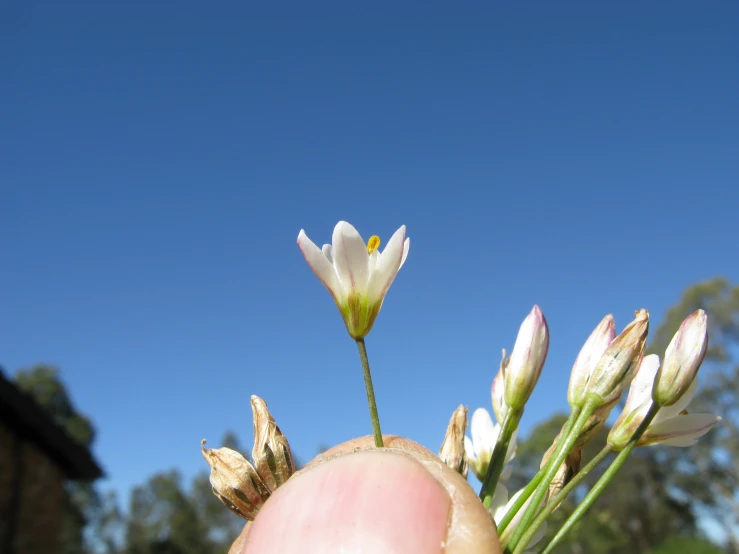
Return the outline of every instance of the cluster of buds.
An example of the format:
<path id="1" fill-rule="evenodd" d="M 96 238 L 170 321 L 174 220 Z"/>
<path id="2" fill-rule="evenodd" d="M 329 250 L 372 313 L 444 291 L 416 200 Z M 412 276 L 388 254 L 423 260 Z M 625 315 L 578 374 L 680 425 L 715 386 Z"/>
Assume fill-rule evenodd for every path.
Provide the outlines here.
<path id="1" fill-rule="evenodd" d="M 604 320 L 589 338 L 579 356 L 586 360 L 581 364 L 576 363 L 572 373 L 568 396 L 571 406 L 581 408 L 588 402 L 594 402 L 598 408 L 617 402 L 623 391 L 631 382 L 639 366 L 644 351 L 649 324 L 649 314 L 646 309 L 637 310 L 634 320 L 616 337 L 609 343 L 600 356 L 597 356 L 611 333 L 609 321 Z"/>
<path id="2" fill-rule="evenodd" d="M 214 493 L 230 510 L 247 520 L 253 520 L 264 503 L 277 488 L 286 482 L 295 470 L 293 459 L 288 442 L 276 424 L 264 401 L 256 396 L 251 396 L 251 404 L 253 413 L 254 439 L 252 454 L 253 465 L 240 453 L 230 448 L 206 449 L 202 440 L 202 453 L 211 468 L 210 480 Z"/>
<path id="3" fill-rule="evenodd" d="M 637 445 L 642 446 L 661 444 L 676 446 L 692 446 L 698 438 L 708 432 L 721 418 L 710 414 L 689 414 L 686 409 L 697 390 L 697 373 L 705 357 L 708 339 L 706 313 L 702 310 L 698 310 L 685 319 L 666 350 L 664 359 L 661 365 L 657 355 L 646 356 L 641 363 L 638 373 L 631 385 L 624 409 L 609 433 L 608 442 L 615 450 L 623 449 L 640 426 L 654 405 L 660 409 L 642 434 Z"/>
<path id="4" fill-rule="evenodd" d="M 511 355 L 507 358 L 505 349 L 491 389 L 492 405 L 497 424 L 483 407 L 471 414 L 471 439 L 466 436 L 468 407 L 460 405 L 452 415 L 438 456 L 445 464 L 466 478 L 470 468 L 482 483 L 480 497 L 498 525 L 501 546 L 517 554 L 537 543 L 544 531 L 546 518 L 593 467 L 612 450 L 620 450 L 612 466 L 581 504 L 587 509 L 635 447 L 662 444 L 690 447 L 720 419 L 710 414 L 689 414 L 686 409 L 697 388 L 697 372 L 705 357 L 707 345 L 707 318 L 702 309 L 687 317 L 670 343 L 661 364 L 657 356 L 644 356 L 649 324 L 649 312 L 638 309 L 633 320 L 617 336 L 613 315 L 606 316 L 589 336 L 573 364 L 568 390 L 571 416 L 543 458 L 537 487 L 522 489 L 509 498 L 507 489 L 501 484 L 511 472 L 507 465 L 515 455 L 518 426 L 526 405 L 540 377 L 548 353 L 549 333 L 547 322 L 539 307 L 535 305 L 520 327 Z M 383 446 L 363 339 L 371 330 L 389 289 L 408 255 L 409 243 L 404 225 L 397 229 L 381 253 L 379 237 L 373 235 L 366 243 L 352 225 L 342 221 L 335 226 L 331 243 L 318 248 L 301 229 L 296 242 L 308 264 L 329 291 L 340 312 L 349 335 L 358 342 L 377 447 Z M 251 462 L 232 448 L 201 449 L 212 470 L 210 480 L 215 494 L 227 507 L 246 519 L 253 520 L 268 497 L 289 479 L 295 470 L 289 444 L 280 431 L 262 399 L 252 395 L 255 439 Z M 623 411 L 609 432 L 607 447 L 580 472 L 583 448 L 603 426 L 628 386 L 629 392 Z M 524 520 L 528 528 L 513 529 Z"/>

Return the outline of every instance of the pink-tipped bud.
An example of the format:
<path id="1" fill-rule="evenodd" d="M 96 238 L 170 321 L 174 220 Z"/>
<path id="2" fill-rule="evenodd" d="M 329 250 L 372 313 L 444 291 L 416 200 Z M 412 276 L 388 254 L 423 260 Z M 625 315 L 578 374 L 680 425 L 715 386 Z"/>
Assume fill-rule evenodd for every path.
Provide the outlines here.
<path id="1" fill-rule="evenodd" d="M 568 400 L 571 406 L 578 405 L 583 401 L 585 386 L 590 379 L 595 368 L 608 347 L 616 336 L 614 317 L 609 313 L 600 323 L 591 334 L 580 351 L 572 368 L 568 392 Z"/>
<path id="2" fill-rule="evenodd" d="M 683 321 L 666 350 L 664 359 L 655 379 L 652 395 L 654 402 L 661 406 L 670 406 L 676 403 L 685 393 L 693 382 L 706 354 L 708 340 L 707 329 L 707 316 L 703 310 L 697 310 Z"/>
<path id="3" fill-rule="evenodd" d="M 545 317 L 537 305 L 532 310 L 521 325 L 518 335 L 505 372 L 505 403 L 512 409 L 522 409 L 533 391 L 544 365 L 549 345 L 549 333 Z"/>
<path id="4" fill-rule="evenodd" d="M 583 408 L 587 398 L 598 400 L 597 406 L 608 404 L 619 398 L 623 391 L 631 382 L 641 362 L 649 326 L 649 312 L 643 309 L 636 312 L 635 318 L 610 344 L 600 359 L 584 389 L 584 393 L 573 406 Z"/>

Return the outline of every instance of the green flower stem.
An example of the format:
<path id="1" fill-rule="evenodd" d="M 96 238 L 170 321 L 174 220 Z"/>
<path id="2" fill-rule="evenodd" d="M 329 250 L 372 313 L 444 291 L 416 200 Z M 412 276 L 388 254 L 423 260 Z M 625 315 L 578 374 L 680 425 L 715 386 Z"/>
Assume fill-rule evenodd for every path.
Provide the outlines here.
<path id="1" fill-rule="evenodd" d="M 572 490 L 580 484 L 585 477 L 611 453 L 613 449 L 610 445 L 606 445 L 573 479 L 554 496 L 552 497 L 526 530 L 519 543 L 520 550 L 523 550 L 529 543 L 537 531 L 553 512 Z"/>
<path id="2" fill-rule="evenodd" d="M 371 376 L 369 363 L 365 343 L 363 338 L 356 339 L 363 370 L 368 402 L 374 437 L 376 448 L 384 447 L 374 392 Z"/>
<path id="3" fill-rule="evenodd" d="M 507 512 L 497 527 L 498 535 L 501 536 L 521 508 L 534 492 L 543 478 L 545 471 L 548 468 L 549 460 L 545 465 L 534 477 L 519 496 L 516 501 Z M 563 427 L 563 436 L 567 436 L 572 428 L 579 414 L 579 410 L 575 409 L 571 413 Z"/>
<path id="4" fill-rule="evenodd" d="M 524 410 L 515 410 L 511 409 L 506 416 L 496 442 L 482 485 L 480 493 L 480 497 L 485 507 L 489 508 L 501 474 L 503 470 L 510 442 L 513 435 L 518 426 Z"/>
<path id="5" fill-rule="evenodd" d="M 597 406 L 597 402 L 588 398 L 577 419 L 568 434 L 563 436 L 560 444 L 550 459 L 543 478 L 532 497 L 532 499 L 506 548 L 506 552 L 517 552 L 523 549 L 515 550 L 521 538 L 535 517 L 553 479 L 561 464 L 572 449 L 585 424 Z"/>
<path id="6" fill-rule="evenodd" d="M 650 409 L 639 427 L 624 448 L 619 453 L 611 465 L 586 496 L 583 501 L 570 516 L 548 545 L 542 552 L 542 554 L 549 554 L 561 541 L 564 537 L 581 518 L 591 506 L 617 473 L 623 465 L 628 457 L 637 445 L 639 440 L 661 407 L 653 403 Z"/>

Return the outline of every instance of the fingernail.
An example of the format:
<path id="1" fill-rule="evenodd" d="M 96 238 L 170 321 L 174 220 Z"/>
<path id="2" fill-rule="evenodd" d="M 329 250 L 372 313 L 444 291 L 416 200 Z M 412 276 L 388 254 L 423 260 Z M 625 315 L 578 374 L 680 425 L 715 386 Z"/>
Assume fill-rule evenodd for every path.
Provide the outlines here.
<path id="1" fill-rule="evenodd" d="M 421 464 L 401 454 L 368 451 L 340 457 L 296 475 L 271 496 L 252 525 L 245 546 L 244 553 L 300 553 L 361 552 L 365 554 L 390 554 L 395 553 L 442 554 L 452 504 L 449 495 Z"/>

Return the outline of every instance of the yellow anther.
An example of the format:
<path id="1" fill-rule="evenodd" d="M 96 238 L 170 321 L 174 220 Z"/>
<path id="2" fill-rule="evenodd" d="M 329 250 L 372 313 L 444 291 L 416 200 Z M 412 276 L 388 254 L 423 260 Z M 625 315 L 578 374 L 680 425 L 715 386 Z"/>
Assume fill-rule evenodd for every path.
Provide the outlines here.
<path id="1" fill-rule="evenodd" d="M 379 237 L 375 235 L 372 235 L 368 241 L 367 248 L 367 252 L 371 254 L 371 253 L 379 248 L 381 242 Z"/>

